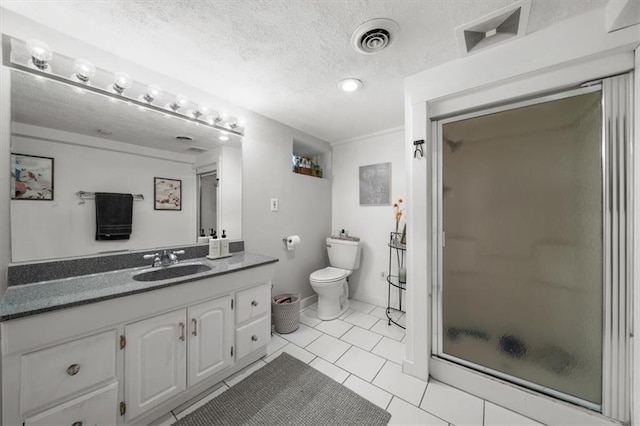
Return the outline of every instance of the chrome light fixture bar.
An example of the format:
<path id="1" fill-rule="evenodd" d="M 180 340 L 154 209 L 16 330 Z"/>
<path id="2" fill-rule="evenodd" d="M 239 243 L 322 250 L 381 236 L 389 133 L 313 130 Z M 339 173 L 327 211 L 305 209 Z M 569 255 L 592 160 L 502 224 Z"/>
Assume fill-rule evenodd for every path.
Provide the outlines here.
<path id="1" fill-rule="evenodd" d="M 221 132 L 226 132 L 240 137 L 244 136 L 243 129 L 239 128 L 236 122 L 225 125 L 219 125 L 222 119 L 206 120 L 196 118 L 196 115 L 187 115 L 177 112 L 180 109 L 166 108 L 163 106 L 157 106 L 147 101 L 144 94 L 138 98 L 134 98 L 116 92 L 118 91 L 105 89 L 84 83 L 79 78 L 78 80 L 65 77 L 48 72 L 49 66 L 46 70 L 11 61 L 11 52 L 12 46 L 11 41 L 14 40 L 24 43 L 23 41 L 4 34 L 2 35 L 3 55 L 3 64 L 11 69 L 33 75 L 38 78 L 42 78 L 58 82 L 86 92 L 92 92 L 116 101 L 123 101 L 143 109 L 148 109 L 167 116 L 173 117 L 217 130 Z"/>

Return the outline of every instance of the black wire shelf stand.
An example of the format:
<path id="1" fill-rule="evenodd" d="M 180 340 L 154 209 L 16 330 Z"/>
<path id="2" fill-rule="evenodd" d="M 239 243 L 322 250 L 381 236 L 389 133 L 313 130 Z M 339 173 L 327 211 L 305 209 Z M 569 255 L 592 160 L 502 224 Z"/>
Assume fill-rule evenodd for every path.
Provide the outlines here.
<path id="1" fill-rule="evenodd" d="M 403 293 L 406 289 L 406 274 L 405 263 L 406 245 L 402 241 L 403 234 L 398 232 L 391 232 L 388 245 L 389 249 L 389 259 L 387 279 L 388 287 L 388 296 L 387 301 L 386 314 L 388 321 L 388 325 L 394 324 L 403 329 L 407 328 L 398 322 L 401 315 L 405 312 L 402 305 Z M 397 304 L 392 305 L 391 299 L 392 291 L 397 291 L 398 300 Z M 400 271 L 402 267 L 405 271 L 403 277 Z M 395 257 L 396 261 L 396 267 L 394 268 L 393 261 Z M 394 319 L 393 314 L 396 313 L 397 317 Z"/>

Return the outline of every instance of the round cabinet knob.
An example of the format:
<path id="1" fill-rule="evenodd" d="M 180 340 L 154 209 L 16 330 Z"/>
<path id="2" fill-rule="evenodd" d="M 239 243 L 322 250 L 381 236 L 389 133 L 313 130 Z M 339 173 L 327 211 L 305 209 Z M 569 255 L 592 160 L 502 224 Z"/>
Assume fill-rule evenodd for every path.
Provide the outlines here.
<path id="1" fill-rule="evenodd" d="M 251 305 L 255 307 L 258 306 L 258 302 L 254 300 L 251 302 Z"/>
<path id="2" fill-rule="evenodd" d="M 252 341 L 256 341 L 258 340 L 258 336 L 256 335 L 252 335 L 251 339 Z"/>
<path id="3" fill-rule="evenodd" d="M 83 426 L 83 422 L 79 421 L 75 422 L 71 425 L 74 426 Z"/>
<path id="4" fill-rule="evenodd" d="M 66 370 L 67 374 L 71 376 L 73 376 L 77 374 L 80 370 L 80 365 L 78 364 L 71 364 Z"/>

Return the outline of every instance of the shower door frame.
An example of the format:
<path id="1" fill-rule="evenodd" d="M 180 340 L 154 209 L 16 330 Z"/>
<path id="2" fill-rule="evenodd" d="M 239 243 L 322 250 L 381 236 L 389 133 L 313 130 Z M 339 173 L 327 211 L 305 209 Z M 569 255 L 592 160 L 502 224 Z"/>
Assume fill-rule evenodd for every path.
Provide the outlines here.
<path id="1" fill-rule="evenodd" d="M 627 417 L 614 408 L 621 406 L 628 407 L 630 402 L 630 385 L 625 392 L 611 391 L 611 383 L 618 384 L 605 364 L 611 359 L 611 354 L 619 354 L 619 348 L 610 347 L 615 344 L 606 323 L 612 309 L 606 304 L 607 290 L 603 287 L 603 329 L 602 404 L 598 405 L 512 376 L 444 353 L 443 348 L 442 288 L 443 284 L 443 245 L 446 241 L 443 226 L 443 198 L 442 125 L 452 122 L 599 91 L 604 94 L 603 84 L 598 81 L 585 87 L 562 88 L 553 93 L 507 100 L 489 105 L 476 105 L 473 109 L 465 111 L 449 111 L 431 117 L 432 164 L 431 189 L 435 209 L 433 228 L 432 265 L 437 266 L 431 270 L 431 333 L 430 376 L 479 395 L 490 391 L 500 395 L 500 399 L 510 400 L 517 405 L 535 403 L 553 410 L 554 406 L 548 402 L 568 406 L 604 420 L 629 421 Z M 610 282 L 606 272 L 611 260 L 607 253 L 611 236 L 607 228 L 612 216 L 606 207 L 606 202 L 611 192 L 611 175 L 605 126 L 609 117 L 602 100 L 602 148 L 601 163 L 602 189 L 603 283 L 607 286 Z M 627 170 L 627 176 L 612 176 L 628 183 L 633 182 L 632 170 Z M 629 225 L 623 237 L 629 240 L 633 228 Z M 626 335 L 622 346 L 625 350 L 631 347 Z M 633 296 L 630 292 L 626 302 L 629 307 Z M 565 417 L 566 411 L 558 410 L 558 416 Z M 627 73 L 628 82 L 632 80 L 633 73 Z M 622 268 L 628 270 L 631 265 L 625 263 Z M 631 326 L 631 315 L 629 314 L 627 326 Z M 627 220 L 631 221 L 631 213 L 627 212 Z M 626 158 L 627 164 L 631 164 L 632 158 Z M 629 352 L 627 359 L 632 359 Z M 632 111 L 627 112 L 633 117 Z"/>

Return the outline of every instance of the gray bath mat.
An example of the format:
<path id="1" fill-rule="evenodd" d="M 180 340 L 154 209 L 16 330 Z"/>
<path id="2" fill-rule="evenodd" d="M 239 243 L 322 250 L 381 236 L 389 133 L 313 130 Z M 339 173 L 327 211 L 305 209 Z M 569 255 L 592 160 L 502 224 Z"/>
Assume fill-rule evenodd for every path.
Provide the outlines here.
<path id="1" fill-rule="evenodd" d="M 280 356 L 206 404 L 173 425 L 182 426 L 246 425 L 387 425 L 391 417 L 389 413 L 318 371 L 286 353 L 282 353 Z"/>

